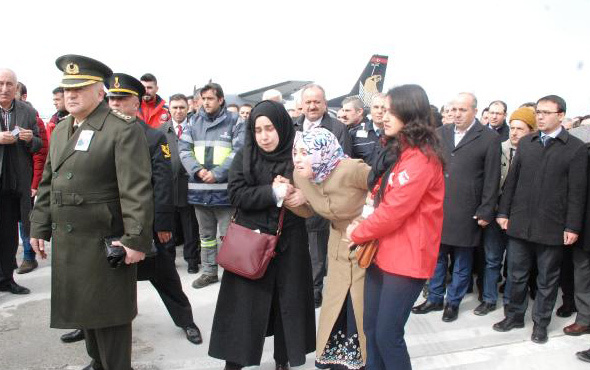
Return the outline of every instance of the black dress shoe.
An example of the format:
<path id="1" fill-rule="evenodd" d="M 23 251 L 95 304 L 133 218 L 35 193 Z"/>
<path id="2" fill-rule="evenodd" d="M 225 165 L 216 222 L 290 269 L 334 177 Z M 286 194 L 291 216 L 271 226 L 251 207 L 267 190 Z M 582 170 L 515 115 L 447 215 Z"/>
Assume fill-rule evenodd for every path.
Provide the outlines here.
<path id="1" fill-rule="evenodd" d="M 192 261 L 188 263 L 188 265 L 187 272 L 190 274 L 195 274 L 199 272 L 199 266 L 198 262 L 195 261 L 195 262 Z"/>
<path id="2" fill-rule="evenodd" d="M 493 327 L 494 330 L 500 332 L 506 332 L 511 330 L 515 328 L 524 328 L 524 322 L 522 321 L 517 320 L 510 317 L 506 317 L 501 321 L 499 322 L 494 324 Z"/>
<path id="3" fill-rule="evenodd" d="M 71 343 L 80 341 L 85 339 L 84 332 L 78 329 L 71 332 L 64 334 L 60 337 L 61 341 L 65 343 Z"/>
<path id="4" fill-rule="evenodd" d="M 30 290 L 27 288 L 19 285 L 13 281 L 10 281 L 9 283 L 0 287 L 0 291 L 11 292 L 9 293 L 20 295 L 29 294 Z"/>
<path id="5" fill-rule="evenodd" d="M 535 343 L 539 344 L 543 344 L 547 342 L 548 341 L 547 332 L 547 328 L 539 325 L 538 324 L 534 324 L 533 331 L 531 336 L 531 340 Z"/>
<path id="6" fill-rule="evenodd" d="M 484 302 L 474 309 L 474 314 L 480 316 L 484 316 L 493 311 L 496 309 L 496 304 L 489 303 L 485 302 Z"/>
<path id="7" fill-rule="evenodd" d="M 586 362 L 590 362 L 590 348 L 589 350 L 577 352 L 576 354 L 577 358 L 581 360 Z"/>
<path id="8" fill-rule="evenodd" d="M 224 369 L 225 370 L 239 370 L 243 368 L 241 365 L 228 361 L 227 360 Z"/>
<path id="9" fill-rule="evenodd" d="M 449 304 L 448 303 L 444 309 L 444 310 L 442 318 L 442 321 L 446 322 L 450 322 L 455 321 L 458 317 L 458 310 L 459 310 L 458 306 L 454 306 Z"/>
<path id="10" fill-rule="evenodd" d="M 318 293 L 314 294 L 314 305 L 316 309 L 321 307 L 323 300 L 323 298 L 322 293 Z"/>
<path id="11" fill-rule="evenodd" d="M 574 312 L 578 312 L 575 306 L 575 303 L 564 303 L 563 305 L 559 307 L 556 311 L 556 315 L 560 317 L 565 317 L 563 318 L 570 317 Z"/>
<path id="12" fill-rule="evenodd" d="M 200 331 L 197 326 L 193 323 L 183 328 L 186 334 L 186 338 L 191 342 L 198 345 L 202 343 L 203 341 Z"/>
<path id="13" fill-rule="evenodd" d="M 289 370 L 290 368 L 288 363 L 286 364 L 280 364 L 276 363 L 275 369 L 278 370 Z"/>
<path id="14" fill-rule="evenodd" d="M 412 308 L 412 313 L 417 314 L 424 314 L 435 311 L 439 311 L 443 310 L 445 304 L 441 303 L 437 303 L 430 301 L 426 300 L 421 304 Z"/>

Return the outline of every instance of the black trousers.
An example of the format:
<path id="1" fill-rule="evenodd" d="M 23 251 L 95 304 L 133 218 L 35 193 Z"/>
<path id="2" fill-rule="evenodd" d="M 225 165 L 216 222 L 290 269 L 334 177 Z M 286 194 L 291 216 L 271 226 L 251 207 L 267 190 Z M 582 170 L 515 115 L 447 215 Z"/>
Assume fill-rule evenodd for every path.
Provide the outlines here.
<path id="1" fill-rule="evenodd" d="M 575 302 L 577 310 L 577 314 L 575 322 L 580 325 L 586 326 L 590 326 L 590 252 L 580 247 L 576 246 L 573 249 L 573 258 L 575 281 Z"/>
<path id="2" fill-rule="evenodd" d="M 93 369 L 110 370 L 131 370 L 132 334 L 132 326 L 131 323 L 119 326 L 94 329 L 84 329 L 87 353 L 92 359 L 91 365 Z"/>
<path id="3" fill-rule="evenodd" d="M 194 322 L 191 305 L 187 297 L 183 291 L 181 281 L 175 266 L 175 250 L 159 245 L 157 247 L 158 251 L 157 255 L 151 260 L 147 258 L 138 265 L 138 276 L 142 279 L 148 278 L 148 279 L 157 291 L 168 311 L 176 326 L 183 328 Z"/>
<path id="4" fill-rule="evenodd" d="M 187 263 L 193 262 L 200 263 L 201 258 L 200 255 L 200 243 L 197 219 L 192 205 L 184 207 L 176 207 L 175 210 L 175 226 L 174 224 L 175 245 L 183 244 L 183 254 L 184 258 Z"/>
<path id="5" fill-rule="evenodd" d="M 562 290 L 563 296 L 563 303 L 573 305 L 574 303 L 574 269 L 573 254 L 574 248 L 571 246 L 567 247 L 564 247 L 563 253 L 563 257 L 560 275 L 560 286 Z"/>
<path id="6" fill-rule="evenodd" d="M 520 321 L 524 320 L 524 316 L 528 305 L 528 281 L 533 261 L 537 262 L 538 273 L 537 278 L 537 293 L 532 312 L 533 322 L 543 327 L 547 327 L 551 321 L 551 317 L 558 293 L 560 273 L 563 255 L 564 245 L 548 245 L 533 243 L 524 240 L 510 237 L 509 242 L 508 274 L 513 283 L 508 307 L 507 316 Z"/>
<path id="7" fill-rule="evenodd" d="M 19 197 L 5 195 L 1 195 L 0 198 L 0 285 L 5 285 L 13 281 L 13 271 L 17 268 L 16 257 L 18 246 L 18 224 L 20 213 Z"/>
<path id="8" fill-rule="evenodd" d="M 326 274 L 326 266 L 327 250 L 330 230 L 329 232 L 329 226 L 325 230 L 317 231 L 308 231 L 308 239 L 311 261 L 312 265 L 313 283 L 314 294 L 316 295 L 322 292 L 323 288 L 323 281 Z"/>

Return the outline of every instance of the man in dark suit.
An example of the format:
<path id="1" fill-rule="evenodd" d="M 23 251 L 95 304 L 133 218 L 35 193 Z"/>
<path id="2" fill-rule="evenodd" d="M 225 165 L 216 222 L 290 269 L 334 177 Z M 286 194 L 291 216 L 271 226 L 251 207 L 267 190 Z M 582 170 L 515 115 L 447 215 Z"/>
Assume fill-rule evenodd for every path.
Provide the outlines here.
<path id="1" fill-rule="evenodd" d="M 19 285 L 14 281 L 13 273 L 17 266 L 16 259 L 16 254 L 18 247 L 18 223 L 20 219 L 23 223 L 23 227 L 27 236 L 30 225 L 28 218 L 31 207 L 31 181 L 33 172 L 32 153 L 37 152 L 43 145 L 38 133 L 35 110 L 29 105 L 22 101 L 15 99 L 17 84 L 17 78 L 15 73 L 8 69 L 0 69 L 0 291 L 7 291 L 13 294 L 28 294 L 30 290 Z"/>
<path id="2" fill-rule="evenodd" d="M 503 142 L 509 138 L 510 130 L 509 126 L 506 121 L 507 113 L 507 107 L 506 103 L 500 100 L 495 101 L 491 102 L 488 108 L 489 123 L 489 127 L 497 132 L 500 137 L 500 141 Z"/>
<path id="3" fill-rule="evenodd" d="M 295 131 L 307 131 L 313 128 L 322 127 L 328 130 L 334 134 L 338 140 L 343 150 L 347 155 L 352 156 L 352 142 L 347 127 L 339 121 L 331 117 L 327 112 L 327 102 L 324 89 L 320 85 L 312 84 L 305 87 L 301 93 L 302 115 L 294 121 Z M 324 219 L 316 214 L 306 220 L 310 252 L 312 263 L 314 290 L 314 297 L 316 309 L 322 305 L 322 299 L 323 279 L 326 273 L 326 258 L 329 233 L 329 221 Z"/>
<path id="4" fill-rule="evenodd" d="M 545 343 L 547 339 L 547 330 L 558 293 L 560 271 L 564 248 L 570 248 L 577 240 L 582 228 L 586 194 L 588 153 L 585 144 L 562 128 L 561 123 L 565 116 L 566 102 L 553 94 L 539 99 L 536 110 L 537 122 L 540 133 L 529 134 L 521 139 L 506 180 L 498 211 L 497 221 L 510 237 L 508 251 L 508 271 L 512 286 L 505 319 L 493 325 L 493 329 L 502 332 L 524 327 L 524 317 L 527 307 L 527 284 L 532 264 L 535 260 L 538 269 L 537 284 L 538 288 L 532 314 L 534 324 L 531 340 L 536 343 Z"/>
<path id="5" fill-rule="evenodd" d="M 172 170 L 175 223 L 173 231 L 174 238 L 171 242 L 175 245 L 183 244 L 183 256 L 188 265 L 188 273 L 193 274 L 197 273 L 199 269 L 200 257 L 200 246 L 197 221 L 193 206 L 188 204 L 187 200 L 188 182 L 188 175 L 185 170 L 180 161 L 178 146 L 179 137 L 186 128 L 188 123 L 187 116 L 188 104 L 188 100 L 183 94 L 175 94 L 170 97 L 170 105 L 169 107 L 172 118 L 157 129 L 165 134 L 170 149 Z"/>
<path id="6" fill-rule="evenodd" d="M 430 281 L 427 301 L 413 308 L 412 313 L 419 314 L 443 310 L 443 321 L 450 322 L 457 319 L 459 305 L 468 289 L 471 278 L 474 249 L 481 245 L 482 231 L 493 220 L 500 178 L 500 163 L 501 151 L 500 142 L 497 134 L 479 123 L 476 118 L 477 108 L 477 101 L 474 95 L 469 93 L 460 93 L 453 103 L 452 112 L 455 124 L 444 125 L 437 130 L 441 140 L 446 164 L 445 181 L 444 219 L 441 244 L 437 264 L 434 275 Z M 451 253 L 454 259 L 452 281 L 446 288 L 446 305 L 444 305 L 446 272 L 448 268 L 448 257 Z"/>

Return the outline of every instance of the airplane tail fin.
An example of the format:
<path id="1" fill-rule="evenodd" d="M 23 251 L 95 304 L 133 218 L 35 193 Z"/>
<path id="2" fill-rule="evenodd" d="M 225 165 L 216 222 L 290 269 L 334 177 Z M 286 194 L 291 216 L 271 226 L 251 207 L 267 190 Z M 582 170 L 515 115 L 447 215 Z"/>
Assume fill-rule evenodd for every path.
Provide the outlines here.
<path id="1" fill-rule="evenodd" d="M 358 96 L 364 103 L 365 107 L 369 107 L 374 94 L 382 92 L 388 61 L 388 56 L 378 55 L 374 54 L 370 59 L 365 68 L 353 86 L 350 93 L 328 101 L 328 107 L 340 107 L 343 99 L 349 96 Z"/>

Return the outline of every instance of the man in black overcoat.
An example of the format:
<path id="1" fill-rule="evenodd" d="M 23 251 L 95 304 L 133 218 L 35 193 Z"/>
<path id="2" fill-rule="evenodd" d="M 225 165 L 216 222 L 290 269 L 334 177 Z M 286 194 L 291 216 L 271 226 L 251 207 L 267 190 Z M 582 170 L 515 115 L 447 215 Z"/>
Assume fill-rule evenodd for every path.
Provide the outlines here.
<path id="1" fill-rule="evenodd" d="M 538 269 L 537 283 L 538 288 L 532 314 L 534 324 L 531 340 L 536 343 L 545 343 L 547 339 L 547 330 L 558 293 L 559 280 L 564 248 L 572 248 L 582 230 L 584 210 L 586 203 L 587 169 L 588 157 L 586 145 L 579 139 L 571 135 L 561 126 L 566 110 L 566 102 L 558 96 L 550 95 L 538 100 L 536 111 L 539 133 L 530 134 L 522 138 L 507 177 L 498 212 L 498 222 L 510 237 L 508 249 L 508 274 L 513 283 L 505 319 L 493 326 L 494 330 L 503 331 L 524 327 L 524 317 L 527 307 L 527 283 L 532 263 L 536 261 Z"/>

